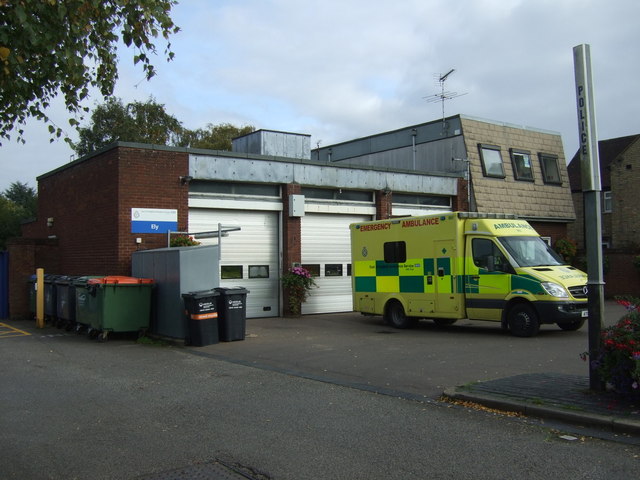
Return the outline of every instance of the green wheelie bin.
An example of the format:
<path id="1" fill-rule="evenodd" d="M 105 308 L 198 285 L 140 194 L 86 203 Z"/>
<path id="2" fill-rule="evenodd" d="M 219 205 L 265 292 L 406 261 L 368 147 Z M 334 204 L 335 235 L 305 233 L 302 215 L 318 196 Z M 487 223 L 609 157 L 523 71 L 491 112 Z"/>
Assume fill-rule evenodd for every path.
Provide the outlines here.
<path id="1" fill-rule="evenodd" d="M 100 278 L 89 278 L 81 295 L 84 295 L 83 302 L 78 301 L 76 314 L 78 322 L 82 322 L 88 326 L 89 334 L 96 337 L 101 341 L 106 341 L 110 332 L 137 332 L 143 336 L 149 328 L 151 309 L 151 298 L 154 281 L 150 279 L 122 276 L 107 276 Z"/>

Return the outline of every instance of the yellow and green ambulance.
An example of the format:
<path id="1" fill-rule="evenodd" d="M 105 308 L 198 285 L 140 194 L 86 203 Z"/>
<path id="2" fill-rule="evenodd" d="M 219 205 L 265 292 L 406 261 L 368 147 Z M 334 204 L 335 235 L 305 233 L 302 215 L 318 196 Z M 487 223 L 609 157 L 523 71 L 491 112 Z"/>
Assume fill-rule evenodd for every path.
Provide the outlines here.
<path id="1" fill-rule="evenodd" d="M 514 335 L 526 337 L 537 335 L 540 325 L 554 323 L 564 330 L 576 330 L 582 327 L 587 317 L 587 274 L 569 265 L 544 242 L 529 223 L 513 215 L 454 212 L 350 224 L 352 265 L 353 310 L 366 314 L 383 315 L 386 322 L 397 328 L 409 328 L 420 318 L 432 319 L 437 325 L 449 325 L 462 318 L 499 322 Z"/>

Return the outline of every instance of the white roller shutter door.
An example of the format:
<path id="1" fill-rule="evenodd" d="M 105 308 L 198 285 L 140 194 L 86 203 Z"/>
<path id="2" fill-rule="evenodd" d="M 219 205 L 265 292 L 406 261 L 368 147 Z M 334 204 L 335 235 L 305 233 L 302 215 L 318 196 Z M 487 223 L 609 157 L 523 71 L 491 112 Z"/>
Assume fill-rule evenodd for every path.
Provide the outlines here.
<path id="1" fill-rule="evenodd" d="M 189 212 L 189 232 L 217 231 L 219 223 L 225 226 L 238 226 L 242 230 L 230 232 L 228 236 L 222 238 L 220 267 L 234 267 L 241 272 L 242 278 L 225 279 L 221 277 L 220 287 L 234 287 L 239 286 L 245 288 L 250 292 L 247 296 L 247 318 L 279 316 L 279 269 L 278 264 L 279 252 L 278 241 L 279 237 L 278 220 L 279 214 L 275 212 L 211 209 L 191 208 Z M 202 244 L 218 244 L 217 239 L 201 239 Z"/>
<path id="2" fill-rule="evenodd" d="M 320 275 L 314 279 L 319 288 L 313 288 L 307 301 L 302 306 L 302 314 L 341 312 L 352 311 L 351 277 L 347 275 L 351 260 L 350 251 L 350 239 L 349 224 L 369 220 L 370 216 L 356 215 L 307 213 L 302 219 L 302 264 L 318 266 Z"/>

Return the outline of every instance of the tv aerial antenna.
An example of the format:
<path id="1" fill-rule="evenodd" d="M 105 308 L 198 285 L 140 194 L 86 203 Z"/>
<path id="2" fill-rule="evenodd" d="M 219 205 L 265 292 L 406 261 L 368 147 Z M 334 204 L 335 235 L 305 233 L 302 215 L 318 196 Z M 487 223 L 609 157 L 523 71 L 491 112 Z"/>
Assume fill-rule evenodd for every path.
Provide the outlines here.
<path id="1" fill-rule="evenodd" d="M 445 90 L 445 83 L 447 79 L 456 69 L 450 69 L 447 73 L 443 74 L 435 74 L 435 78 L 437 83 L 440 87 L 440 93 L 431 95 L 424 97 L 427 101 L 429 103 L 441 102 L 442 110 L 442 118 L 444 124 L 445 118 L 445 101 L 453 99 L 467 94 L 465 93 L 459 93 Z"/>

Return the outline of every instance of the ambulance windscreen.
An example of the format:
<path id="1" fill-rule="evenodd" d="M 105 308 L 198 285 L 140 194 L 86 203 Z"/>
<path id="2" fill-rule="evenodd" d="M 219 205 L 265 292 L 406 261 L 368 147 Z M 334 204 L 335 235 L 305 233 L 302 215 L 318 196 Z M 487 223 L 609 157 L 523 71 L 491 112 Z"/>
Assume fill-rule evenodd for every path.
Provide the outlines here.
<path id="1" fill-rule="evenodd" d="M 539 237 L 515 236 L 511 237 L 499 237 L 500 242 L 513 258 L 520 267 L 554 266 L 567 264 L 556 252 L 555 252 Z"/>

